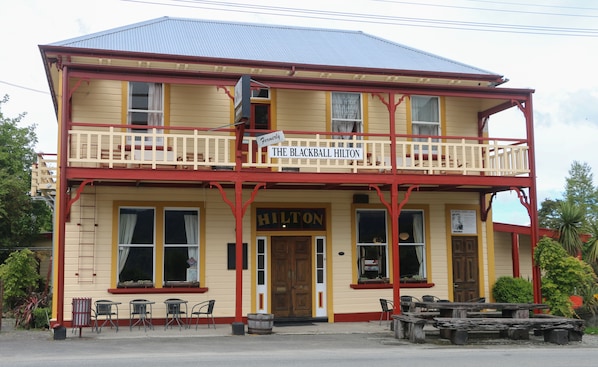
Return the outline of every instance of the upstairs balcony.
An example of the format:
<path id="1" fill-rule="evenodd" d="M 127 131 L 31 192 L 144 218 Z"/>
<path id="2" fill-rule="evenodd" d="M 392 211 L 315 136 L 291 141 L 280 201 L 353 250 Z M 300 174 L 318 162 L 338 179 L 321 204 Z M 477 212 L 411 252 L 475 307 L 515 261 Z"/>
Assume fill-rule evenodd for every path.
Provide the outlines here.
<path id="1" fill-rule="evenodd" d="M 374 173 L 387 174 L 392 172 L 392 156 L 396 155 L 396 171 L 426 174 L 447 174 L 505 176 L 529 175 L 528 147 L 525 140 L 478 138 L 471 137 L 396 135 L 394 148 L 389 134 L 375 134 L 319 133 L 299 131 L 283 131 L 284 140 L 268 146 L 259 147 L 259 136 L 249 136 L 252 131 L 247 131 L 242 140 L 241 150 L 243 156 L 241 169 L 265 169 L 275 171 L 282 171 L 325 173 Z M 233 130 L 217 131 L 208 129 L 167 127 L 163 129 L 132 126 L 96 125 L 80 124 L 68 132 L 68 167 L 125 168 L 204 170 L 232 170 L 236 167 L 235 157 L 236 139 Z"/>
<path id="2" fill-rule="evenodd" d="M 349 134 L 322 132 L 284 131 L 284 140 L 268 146 L 258 146 L 259 136 L 249 136 L 252 131 L 247 131 L 240 146 L 242 156 L 241 171 L 309 173 L 344 173 L 386 175 L 399 174 L 480 176 L 505 177 L 529 177 L 529 148 L 525 140 L 469 137 L 396 135 L 394 145 L 389 134 Z M 195 128 L 176 127 L 150 128 L 137 126 L 75 124 L 68 132 L 68 155 L 67 164 L 68 168 L 146 170 L 227 171 L 235 170 L 236 138 L 232 129 L 215 130 Z M 56 157 L 44 155 L 34 167 L 32 190 L 43 190 L 56 182 Z"/>

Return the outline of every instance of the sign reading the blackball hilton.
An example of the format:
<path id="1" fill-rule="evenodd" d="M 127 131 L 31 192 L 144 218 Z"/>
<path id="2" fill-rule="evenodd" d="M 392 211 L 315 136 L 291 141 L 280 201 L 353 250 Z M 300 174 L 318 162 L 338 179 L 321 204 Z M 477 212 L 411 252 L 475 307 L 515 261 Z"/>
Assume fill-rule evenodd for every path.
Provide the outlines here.
<path id="1" fill-rule="evenodd" d="M 353 160 L 363 160 L 363 148 L 351 148 L 329 147 L 303 147 L 281 146 L 268 146 L 268 153 L 270 158 L 292 158 L 315 159 L 330 159 Z"/>

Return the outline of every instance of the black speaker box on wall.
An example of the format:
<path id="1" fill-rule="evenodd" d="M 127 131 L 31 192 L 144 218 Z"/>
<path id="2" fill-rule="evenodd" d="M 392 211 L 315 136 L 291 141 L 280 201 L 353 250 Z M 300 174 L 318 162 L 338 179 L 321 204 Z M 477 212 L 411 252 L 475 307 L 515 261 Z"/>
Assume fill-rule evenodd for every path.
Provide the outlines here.
<path id="1" fill-rule="evenodd" d="M 365 204 L 369 203 L 369 196 L 364 194 L 354 194 L 353 199 L 353 203 Z"/>

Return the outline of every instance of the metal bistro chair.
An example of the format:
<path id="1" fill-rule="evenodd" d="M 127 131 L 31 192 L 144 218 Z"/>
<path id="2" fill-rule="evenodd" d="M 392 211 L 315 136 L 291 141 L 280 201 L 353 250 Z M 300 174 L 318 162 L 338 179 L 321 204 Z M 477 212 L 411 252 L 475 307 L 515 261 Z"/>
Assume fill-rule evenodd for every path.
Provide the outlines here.
<path id="1" fill-rule="evenodd" d="M 134 299 L 129 302 L 130 320 L 130 330 L 132 330 L 134 326 L 138 326 L 140 328 L 142 324 L 146 331 L 148 326 L 153 330 L 152 315 L 152 302 L 146 299 Z"/>
<path id="2" fill-rule="evenodd" d="M 401 312 L 405 312 L 416 311 L 413 302 L 419 302 L 419 299 L 415 297 L 407 295 L 404 295 L 400 297 L 401 305 Z"/>
<path id="3" fill-rule="evenodd" d="M 380 326 L 382 321 L 386 316 L 386 321 L 390 321 L 390 316 L 394 310 L 394 305 L 392 301 L 386 299 L 380 298 L 379 300 L 381 307 L 382 311 L 380 317 L 379 324 Z"/>
<path id="4" fill-rule="evenodd" d="M 118 324 L 114 321 L 113 316 L 118 320 L 118 303 L 110 300 L 98 300 L 94 302 L 95 308 L 93 311 L 94 321 L 94 325 L 97 333 L 100 333 L 103 326 L 109 323 L 111 327 L 115 327 L 118 332 Z M 99 324 L 103 318 L 103 322 L 100 326 Z"/>
<path id="5" fill-rule="evenodd" d="M 166 308 L 166 312 L 165 329 L 176 324 L 179 326 L 179 329 L 186 328 L 187 326 L 184 317 L 187 313 L 187 301 L 177 298 L 169 298 L 164 301 Z M 184 306 L 184 311 L 182 307 L 182 306 Z"/>
<path id="6" fill-rule="evenodd" d="M 196 331 L 198 327 L 199 320 L 202 315 L 206 316 L 208 328 L 210 328 L 210 318 L 213 326 L 216 328 L 213 313 L 215 302 L 215 300 L 207 300 L 209 301 L 204 301 L 194 305 L 191 311 L 191 320 L 195 316 L 197 317 L 196 322 Z"/>
<path id="7" fill-rule="evenodd" d="M 422 298 L 422 302 L 448 302 L 447 300 L 443 300 L 436 296 L 432 295 L 423 295 Z M 436 308 L 432 307 L 429 307 L 425 309 L 422 309 L 422 311 L 440 311 Z"/>

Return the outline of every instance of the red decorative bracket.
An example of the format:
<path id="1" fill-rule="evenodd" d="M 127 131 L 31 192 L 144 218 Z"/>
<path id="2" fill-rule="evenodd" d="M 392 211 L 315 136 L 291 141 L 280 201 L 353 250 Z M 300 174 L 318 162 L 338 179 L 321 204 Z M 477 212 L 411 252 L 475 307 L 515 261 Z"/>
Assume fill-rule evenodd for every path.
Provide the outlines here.
<path id="1" fill-rule="evenodd" d="M 250 198 L 243 204 L 242 213 L 244 215 L 248 206 L 253 203 L 258 192 L 260 188 L 266 188 L 266 183 L 260 183 L 255 186 L 253 190 Z M 222 197 L 226 204 L 228 204 L 234 215 L 235 213 L 235 204 L 231 201 L 230 201 L 226 195 L 226 193 L 221 185 L 217 182 L 210 182 L 210 186 L 215 186 L 220 192 Z"/>
<path id="2" fill-rule="evenodd" d="M 496 196 L 496 192 L 491 195 L 490 201 L 487 207 L 486 208 L 485 195 L 487 194 L 481 193 L 480 196 L 480 202 L 482 221 L 485 222 L 487 221 L 487 218 L 491 209 L 493 201 Z"/>
<path id="3" fill-rule="evenodd" d="M 531 206 L 528 198 L 524 191 L 517 187 L 511 187 L 511 191 L 512 190 L 516 191 L 518 196 L 521 203 L 526 209 L 531 221 Z"/>
<path id="4" fill-rule="evenodd" d="M 225 86 L 219 86 L 221 85 L 217 86 L 216 85 L 217 91 L 221 89 L 224 90 L 225 94 L 232 100 L 234 101 L 234 96 L 230 93 L 229 89 Z"/>
<path id="5" fill-rule="evenodd" d="M 70 219 L 70 213 L 72 205 L 77 201 L 78 201 L 84 189 L 87 184 L 91 184 L 93 185 L 94 180 L 90 179 L 87 179 L 81 183 L 76 192 L 76 193 L 75 197 L 68 201 L 66 208 L 65 218 L 66 218 L 68 222 Z"/>

